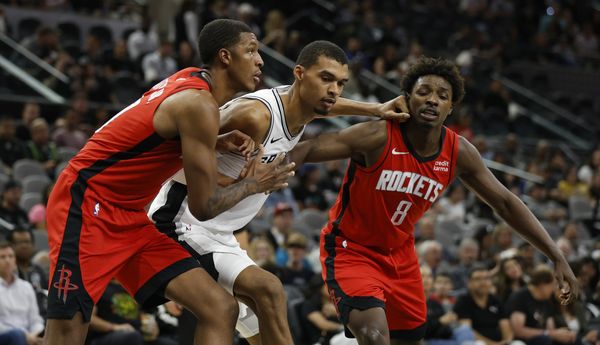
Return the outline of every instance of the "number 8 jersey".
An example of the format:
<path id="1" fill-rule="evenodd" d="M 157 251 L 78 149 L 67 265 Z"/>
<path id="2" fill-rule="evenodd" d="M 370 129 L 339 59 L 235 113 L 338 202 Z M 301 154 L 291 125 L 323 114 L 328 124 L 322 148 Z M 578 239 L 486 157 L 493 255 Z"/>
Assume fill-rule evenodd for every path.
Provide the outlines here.
<path id="1" fill-rule="evenodd" d="M 341 236 L 351 241 L 376 250 L 387 250 L 401 246 L 409 239 L 413 239 L 414 225 L 441 195 L 453 179 L 458 149 L 458 135 L 444 126 L 440 138 L 441 143 L 439 151 L 431 157 L 420 157 L 406 138 L 406 126 L 387 121 L 388 138 L 385 148 L 376 163 L 369 167 L 363 167 L 352 161 L 349 164 L 340 193 L 329 214 L 329 222 L 324 231 L 325 235 L 337 229 Z"/>

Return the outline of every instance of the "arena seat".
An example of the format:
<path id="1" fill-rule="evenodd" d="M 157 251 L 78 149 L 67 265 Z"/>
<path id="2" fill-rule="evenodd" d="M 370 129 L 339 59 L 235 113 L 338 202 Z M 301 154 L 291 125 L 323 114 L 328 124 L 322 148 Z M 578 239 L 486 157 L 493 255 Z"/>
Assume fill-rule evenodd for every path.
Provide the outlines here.
<path id="1" fill-rule="evenodd" d="M 24 178 L 22 182 L 23 188 L 23 193 L 42 193 L 51 182 L 50 178 L 46 175 L 32 175 Z"/>
<path id="2" fill-rule="evenodd" d="M 28 159 L 21 159 L 14 163 L 13 168 L 13 176 L 16 181 L 22 182 L 27 176 L 36 175 L 46 175 L 43 166 L 38 162 L 34 160 Z"/>

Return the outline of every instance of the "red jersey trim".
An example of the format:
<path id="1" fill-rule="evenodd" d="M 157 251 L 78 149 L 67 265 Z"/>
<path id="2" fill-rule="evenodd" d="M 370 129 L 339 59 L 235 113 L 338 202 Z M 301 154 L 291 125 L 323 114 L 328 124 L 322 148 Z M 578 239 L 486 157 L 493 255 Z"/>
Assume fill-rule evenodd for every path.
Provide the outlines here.
<path id="1" fill-rule="evenodd" d="M 452 152 L 450 158 L 450 165 L 451 169 L 450 173 L 448 177 L 448 184 L 446 185 L 450 185 L 454 178 L 456 163 L 457 163 L 455 157 L 458 157 L 458 151 L 460 143 L 459 137 L 458 134 L 454 133 L 455 132 L 450 132 L 452 135 Z"/>
<path id="2" fill-rule="evenodd" d="M 425 163 L 437 159 L 441 154 L 443 152 L 444 144 L 447 132 L 447 129 L 444 125 L 442 128 L 441 135 L 440 136 L 439 147 L 437 152 L 430 156 L 424 157 L 418 154 L 414 148 L 412 144 L 408 139 L 407 134 L 407 130 L 406 125 L 400 125 L 402 139 L 406 147 L 413 157 L 420 163 Z"/>

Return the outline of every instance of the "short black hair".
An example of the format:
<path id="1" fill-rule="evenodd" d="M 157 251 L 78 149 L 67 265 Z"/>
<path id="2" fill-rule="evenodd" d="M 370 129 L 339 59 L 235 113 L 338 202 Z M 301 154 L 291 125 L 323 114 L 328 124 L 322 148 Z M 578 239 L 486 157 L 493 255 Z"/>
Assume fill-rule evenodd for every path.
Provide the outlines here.
<path id="1" fill-rule="evenodd" d="M 205 65 L 211 65 L 214 61 L 218 51 L 224 48 L 229 48 L 240 42 L 240 33 L 252 32 L 249 26 L 240 21 L 229 19 L 217 19 L 204 26 L 198 37 L 198 47 L 202 61 Z"/>
<path id="2" fill-rule="evenodd" d="M 32 243 L 34 243 L 34 238 L 33 231 L 30 229 L 20 228 L 16 228 L 8 233 L 6 236 L 6 240 L 11 244 L 15 244 L 14 235 L 16 233 L 28 233 L 30 236 Z"/>
<path id="3" fill-rule="evenodd" d="M 348 65 L 348 58 L 344 51 L 336 44 L 325 40 L 317 40 L 306 45 L 300 52 L 296 61 L 296 65 L 300 65 L 306 68 L 309 68 L 316 63 L 319 57 L 322 56 L 332 59 L 343 65 Z"/>
<path id="4" fill-rule="evenodd" d="M 452 101 L 454 105 L 458 104 L 463 98 L 465 93 L 464 86 L 464 81 L 456 65 L 450 61 L 442 58 L 420 57 L 417 62 L 410 67 L 402 80 L 401 85 L 402 89 L 409 94 L 411 93 L 415 84 L 420 77 L 428 75 L 436 75 L 448 81 L 452 88 Z"/>
<path id="5" fill-rule="evenodd" d="M 485 265 L 481 264 L 474 264 L 468 271 L 468 278 L 471 279 L 474 273 L 482 271 L 489 272 L 489 270 Z"/>

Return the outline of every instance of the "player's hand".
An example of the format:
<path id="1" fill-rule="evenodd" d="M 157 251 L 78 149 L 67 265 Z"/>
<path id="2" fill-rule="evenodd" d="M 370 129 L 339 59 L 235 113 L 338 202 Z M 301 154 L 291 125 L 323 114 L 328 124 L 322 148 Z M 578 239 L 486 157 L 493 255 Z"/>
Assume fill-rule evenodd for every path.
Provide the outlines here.
<path id="1" fill-rule="evenodd" d="M 579 289 L 578 282 L 574 274 L 569 265 L 564 258 L 555 262 L 555 274 L 559 287 L 559 294 L 558 298 L 561 304 L 564 305 L 570 304 L 579 294 Z"/>
<path id="2" fill-rule="evenodd" d="M 294 176 L 294 171 L 295 163 L 285 164 L 285 154 L 281 153 L 277 156 L 273 162 L 267 164 L 260 162 L 264 154 L 264 147 L 260 144 L 258 153 L 255 157 L 242 172 L 245 176 L 245 180 L 252 182 L 253 193 L 259 193 L 263 192 L 267 193 L 287 187 L 288 185 L 287 181 L 289 177 Z"/>
<path id="3" fill-rule="evenodd" d="M 255 142 L 247 135 L 238 130 L 234 130 L 227 133 L 218 136 L 216 146 L 216 150 L 220 152 L 237 152 L 245 156 L 247 160 L 251 157 L 250 156 L 255 149 Z"/>
<path id="4" fill-rule="evenodd" d="M 404 122 L 410 118 L 408 106 L 405 96 L 401 95 L 379 106 L 379 118 L 387 120 L 393 120 L 399 122 Z"/>

